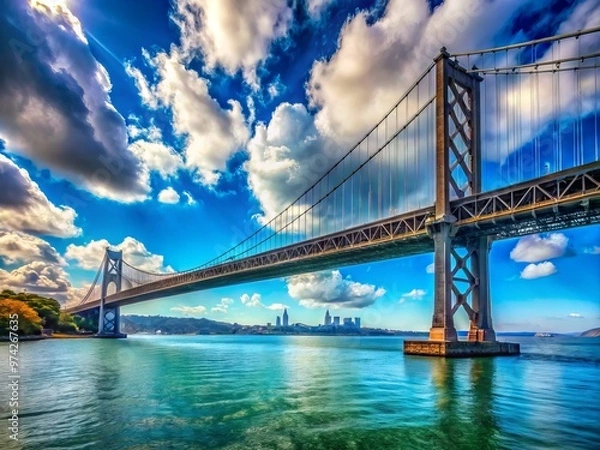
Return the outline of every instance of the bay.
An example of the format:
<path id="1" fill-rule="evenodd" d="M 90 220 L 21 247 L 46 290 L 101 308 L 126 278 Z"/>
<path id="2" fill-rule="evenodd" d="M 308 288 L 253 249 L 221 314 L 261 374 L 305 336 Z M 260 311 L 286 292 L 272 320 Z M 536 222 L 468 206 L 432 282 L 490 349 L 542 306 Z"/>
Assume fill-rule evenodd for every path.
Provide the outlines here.
<path id="1" fill-rule="evenodd" d="M 10 418 L 9 387 L 0 389 L 0 448 L 25 450 L 70 449 L 132 450 L 251 449 L 343 450 L 348 449 L 597 449 L 600 441 L 600 339 L 565 337 L 542 338 L 509 338 L 522 344 L 521 356 L 471 359 L 442 359 L 402 355 L 402 337 L 265 336 L 132 336 L 123 340 L 76 339 L 23 342 L 19 348 L 19 442 L 10 441 L 7 424 Z M 8 346 L 0 344 L 0 381 L 8 387 Z"/>

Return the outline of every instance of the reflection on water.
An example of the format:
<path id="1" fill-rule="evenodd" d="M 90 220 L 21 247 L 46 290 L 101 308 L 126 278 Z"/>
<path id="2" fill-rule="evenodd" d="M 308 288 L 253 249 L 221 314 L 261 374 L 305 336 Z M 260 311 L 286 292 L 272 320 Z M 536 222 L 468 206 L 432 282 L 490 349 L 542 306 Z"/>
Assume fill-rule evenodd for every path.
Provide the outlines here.
<path id="1" fill-rule="evenodd" d="M 124 340 L 60 340 L 26 343 L 19 349 L 22 364 L 21 443 L 9 443 L 6 428 L 0 427 L 0 448 L 29 450 L 74 449 L 130 450 L 165 449 L 266 449 L 335 450 L 556 448 L 593 449 L 600 440 L 600 340 L 556 339 L 543 348 L 538 340 L 523 340 L 521 357 L 469 359 L 447 359 L 404 357 L 400 338 L 277 336 L 192 336 L 188 337 L 135 337 Z M 7 390 L 0 389 L 0 420 L 9 417 Z M 0 378 L 7 379 L 7 367 L 0 365 Z M 7 356 L 7 346 L 0 346 L 0 359 Z"/>

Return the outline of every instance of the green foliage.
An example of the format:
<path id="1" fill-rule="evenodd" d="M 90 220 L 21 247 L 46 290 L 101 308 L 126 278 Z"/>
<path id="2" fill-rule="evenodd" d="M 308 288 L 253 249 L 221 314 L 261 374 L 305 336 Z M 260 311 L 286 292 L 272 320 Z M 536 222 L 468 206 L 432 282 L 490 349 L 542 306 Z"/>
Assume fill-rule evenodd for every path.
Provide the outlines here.
<path id="1" fill-rule="evenodd" d="M 66 312 L 61 312 L 56 330 L 63 333 L 75 333 L 79 330 L 77 326 L 72 315 Z"/>
<path id="2" fill-rule="evenodd" d="M 83 331 L 96 332 L 98 328 L 98 323 L 97 318 L 85 318 L 78 315 L 74 315 L 73 320 L 78 329 Z"/>
<path id="3" fill-rule="evenodd" d="M 78 327 L 72 316 L 65 312 L 60 311 L 61 305 L 57 300 L 41 296 L 36 294 L 23 292 L 19 293 L 6 289 L 0 293 L 0 301 L 8 300 L 22 303 L 34 312 L 38 320 L 31 323 L 38 324 L 27 330 L 31 331 L 41 330 L 42 327 L 65 333 L 74 333 L 78 331 Z M 0 321 L 0 327 L 4 324 Z"/>
<path id="4" fill-rule="evenodd" d="M 24 301 L 26 301 L 38 314 L 42 318 L 43 324 L 45 328 L 55 329 L 58 327 L 60 314 L 60 303 L 54 299 L 42 297 L 35 294 L 18 294 L 17 297 L 25 295 Z"/>

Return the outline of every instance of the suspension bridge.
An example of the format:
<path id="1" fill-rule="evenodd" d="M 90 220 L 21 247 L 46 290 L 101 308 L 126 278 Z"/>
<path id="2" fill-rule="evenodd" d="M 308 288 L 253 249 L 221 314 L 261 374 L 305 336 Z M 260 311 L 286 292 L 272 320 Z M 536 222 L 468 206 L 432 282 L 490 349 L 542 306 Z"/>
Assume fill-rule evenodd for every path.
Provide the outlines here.
<path id="1" fill-rule="evenodd" d="M 206 289 L 434 251 L 434 310 L 429 342 L 447 347 L 406 349 L 410 353 L 450 353 L 449 344 L 458 342 L 453 317 L 462 306 L 470 319 L 469 342 L 475 345 L 496 342 L 492 321 L 488 274 L 488 255 L 492 240 L 600 223 L 600 73 L 600 27 L 591 29 L 495 48 L 451 54 L 444 49 L 375 126 L 279 214 L 264 218 L 264 225 L 229 250 L 201 266 L 178 273 L 151 273 L 132 266 L 121 252 L 108 249 L 86 296 L 66 310 L 76 314 L 99 310 L 99 335 L 119 337 L 119 307 L 134 303 Z"/>

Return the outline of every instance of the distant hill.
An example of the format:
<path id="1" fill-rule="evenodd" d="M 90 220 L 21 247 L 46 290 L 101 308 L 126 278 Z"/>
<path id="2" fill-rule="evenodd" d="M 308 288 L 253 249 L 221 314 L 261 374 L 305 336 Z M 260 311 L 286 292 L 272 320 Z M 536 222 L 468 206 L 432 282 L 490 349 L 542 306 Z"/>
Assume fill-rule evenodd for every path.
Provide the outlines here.
<path id="1" fill-rule="evenodd" d="M 586 331 L 582 333 L 581 334 L 582 337 L 600 337 L 600 328 L 595 328 Z"/>
<path id="2" fill-rule="evenodd" d="M 159 330 L 165 334 L 230 334 L 234 328 L 234 325 L 227 323 L 214 321 L 204 318 L 181 318 L 158 316 L 125 315 L 121 317 L 121 328 L 122 332 L 130 334 L 141 333 L 155 333 Z"/>

